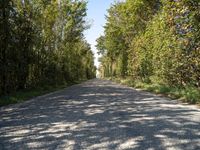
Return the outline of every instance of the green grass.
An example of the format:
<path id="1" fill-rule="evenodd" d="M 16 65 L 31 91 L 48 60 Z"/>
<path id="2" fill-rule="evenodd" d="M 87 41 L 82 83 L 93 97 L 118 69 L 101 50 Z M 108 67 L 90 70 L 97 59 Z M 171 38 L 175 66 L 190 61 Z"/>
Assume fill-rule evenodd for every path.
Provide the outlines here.
<path id="1" fill-rule="evenodd" d="M 150 83 L 146 83 L 139 81 L 133 81 L 133 80 L 129 78 L 123 79 L 118 78 L 114 78 L 113 80 L 119 83 L 133 87 L 142 89 L 146 91 L 152 92 L 157 94 L 161 94 L 165 96 L 169 97 L 173 99 L 179 99 L 184 102 L 186 102 L 192 104 L 200 104 L 200 89 L 199 89 L 195 87 L 185 86 L 187 87 L 170 87 L 166 85 L 160 84 Z"/>
<path id="2" fill-rule="evenodd" d="M 74 83 L 60 85 L 54 86 L 48 86 L 50 85 L 45 86 L 32 89 L 27 89 L 11 93 L 11 94 L 5 96 L 1 96 L 0 99 L 0 107 L 3 106 L 11 104 L 19 103 L 24 101 L 28 100 L 37 96 L 39 96 L 52 92 L 65 88 L 71 85 L 80 83 L 86 80 L 81 80 L 83 81 L 72 82 Z"/>

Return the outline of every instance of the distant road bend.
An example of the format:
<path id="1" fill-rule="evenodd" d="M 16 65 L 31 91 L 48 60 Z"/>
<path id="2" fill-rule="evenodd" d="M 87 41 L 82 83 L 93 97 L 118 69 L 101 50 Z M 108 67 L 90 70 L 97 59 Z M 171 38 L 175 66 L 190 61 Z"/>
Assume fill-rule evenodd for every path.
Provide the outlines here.
<path id="1" fill-rule="evenodd" d="M 42 96 L 20 104 L 6 106 L 0 108 L 0 150 L 28 150 L 32 149 L 37 150 L 67 150 L 78 150 L 83 149 L 88 150 L 117 149 L 159 150 L 200 150 L 200 109 L 194 106 L 185 105 L 181 104 L 174 100 L 170 100 L 167 98 L 163 98 L 147 92 L 140 91 L 105 80 L 95 79 L 81 84 L 70 87 L 63 90 Z"/>

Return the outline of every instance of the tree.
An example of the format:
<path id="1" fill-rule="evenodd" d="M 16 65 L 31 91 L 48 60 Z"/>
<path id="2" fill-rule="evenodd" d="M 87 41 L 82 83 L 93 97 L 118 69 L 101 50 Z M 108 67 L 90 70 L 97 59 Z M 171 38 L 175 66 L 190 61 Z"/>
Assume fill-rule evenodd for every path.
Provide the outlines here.
<path id="1" fill-rule="evenodd" d="M 148 1 L 144 0 L 128 0 L 124 2 L 118 2 L 112 5 L 108 11 L 107 20 L 104 30 L 105 35 L 100 37 L 97 41 L 97 48 L 102 55 L 100 59 L 101 63 L 101 67 L 100 70 L 102 74 L 101 76 L 112 77 L 112 76 L 119 77 L 124 77 L 131 76 L 133 80 L 139 80 L 143 82 L 150 82 L 168 85 L 171 86 L 192 86 L 199 87 L 200 75 L 200 53 L 199 49 L 200 25 L 200 8 L 198 0 L 186 0 L 178 1 L 172 0 L 168 1 L 162 0 L 152 0 Z"/>
<path id="2" fill-rule="evenodd" d="M 73 82 L 77 80 L 88 79 L 95 77 L 94 56 L 88 43 L 84 39 L 83 32 L 89 27 L 85 20 L 87 3 L 84 1 L 60 0 L 61 1 L 53 0 L 35 0 L 31 1 L 27 0 L 22 1 L 18 0 L 13 1 L 9 0 L 4 0 L 0 2 L 1 9 L 0 24 L 1 28 L 0 43 L 1 48 L 0 53 L 1 62 L 0 67 L 1 72 L 0 77 L 0 95 L 4 95 L 14 91 L 28 88 L 32 88 L 45 85 L 55 85 Z"/>

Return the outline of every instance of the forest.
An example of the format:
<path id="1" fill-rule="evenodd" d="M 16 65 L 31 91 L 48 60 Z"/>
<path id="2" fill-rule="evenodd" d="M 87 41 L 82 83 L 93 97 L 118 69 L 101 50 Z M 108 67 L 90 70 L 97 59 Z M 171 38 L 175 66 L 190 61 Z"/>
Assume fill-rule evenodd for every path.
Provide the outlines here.
<path id="1" fill-rule="evenodd" d="M 200 0 L 0 0 L 0 150 L 136 150 L 200 150 Z"/>
<path id="2" fill-rule="evenodd" d="M 96 41 L 96 47 L 98 51 L 100 64 L 99 69 L 100 77 L 107 78 L 136 87 L 142 88 L 159 93 L 163 93 L 178 98 L 182 97 L 191 103 L 200 103 L 200 0 L 127 0 L 125 1 L 115 1 L 107 11 L 106 20 L 104 27 L 104 32 Z M 1 0 L 0 5 L 0 91 L 0 96 L 10 95 L 14 92 L 29 89 L 37 89 L 38 87 L 55 86 L 70 84 L 83 80 L 91 79 L 96 76 L 96 68 L 94 64 L 94 55 L 89 44 L 86 40 L 83 32 L 91 27 L 87 20 L 87 1 L 79 0 Z"/>
<path id="3" fill-rule="evenodd" d="M 104 33 L 97 40 L 97 46 L 98 52 L 101 56 L 99 60 L 101 63 L 99 70 L 101 77 L 106 78 L 105 77 L 127 82 L 132 86 L 145 87 L 150 90 L 174 95 L 179 97 L 182 96 L 192 103 L 200 102 L 200 0 L 127 0 L 125 1 L 114 3 L 109 9 L 106 18 L 107 22 L 104 28 Z"/>
<path id="4" fill-rule="evenodd" d="M 0 80 L 0 95 L 7 95 L 16 91 L 40 87 L 47 85 L 55 86 L 67 83 L 72 83 L 79 80 L 84 80 L 94 78 L 96 74 L 96 68 L 94 65 L 94 56 L 90 46 L 85 39 L 83 32 L 90 27 L 86 20 L 86 9 L 87 2 L 83 1 L 63 0 L 0 0 Z"/>

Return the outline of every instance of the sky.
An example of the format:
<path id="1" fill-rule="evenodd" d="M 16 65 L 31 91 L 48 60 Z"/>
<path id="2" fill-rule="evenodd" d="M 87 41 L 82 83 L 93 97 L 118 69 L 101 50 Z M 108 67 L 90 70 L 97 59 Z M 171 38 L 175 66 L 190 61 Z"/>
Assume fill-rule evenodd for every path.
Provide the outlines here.
<path id="1" fill-rule="evenodd" d="M 94 51 L 95 57 L 95 65 L 98 67 L 99 64 L 98 59 L 97 51 L 95 46 L 96 44 L 96 39 L 101 35 L 103 35 L 104 31 L 103 26 L 104 26 L 106 22 L 105 15 L 107 14 L 107 10 L 114 1 L 115 0 L 88 0 L 88 4 L 87 9 L 88 7 L 87 14 L 87 19 L 91 24 L 91 28 L 86 31 L 85 30 L 85 35 L 86 39 L 91 46 L 93 53 Z"/>

